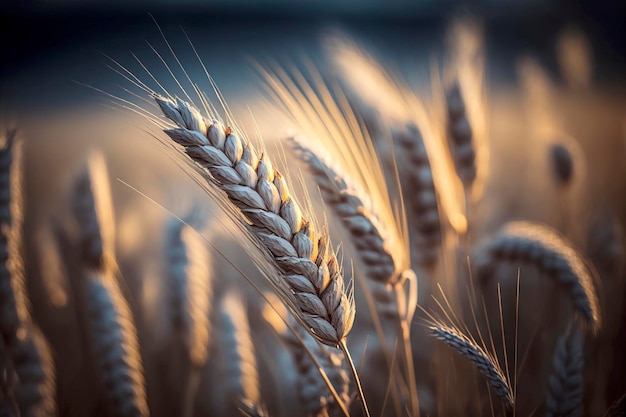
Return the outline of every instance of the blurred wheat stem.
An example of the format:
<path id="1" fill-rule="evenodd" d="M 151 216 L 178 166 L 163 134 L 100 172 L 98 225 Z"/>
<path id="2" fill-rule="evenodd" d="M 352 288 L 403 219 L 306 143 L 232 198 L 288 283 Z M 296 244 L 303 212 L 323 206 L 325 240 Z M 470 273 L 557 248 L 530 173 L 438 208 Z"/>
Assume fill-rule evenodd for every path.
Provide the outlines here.
<path id="1" fill-rule="evenodd" d="M 164 131 L 173 141 L 183 146 L 188 157 L 196 163 L 209 183 L 224 191 L 232 204 L 227 206 L 233 216 L 248 224 L 253 244 L 263 249 L 267 255 L 267 261 L 279 268 L 280 276 L 267 276 L 281 299 L 288 305 L 296 317 L 316 339 L 325 344 L 341 348 L 352 369 L 356 384 L 362 394 L 358 377 L 344 340 L 354 324 L 355 311 L 353 294 L 345 292 L 343 275 L 326 231 L 319 232 L 313 220 L 306 219 L 300 207 L 291 194 L 284 178 L 273 166 L 267 154 L 258 155 L 252 143 L 230 128 L 226 128 L 218 121 L 207 122 L 195 107 L 181 100 L 155 95 L 154 98 L 164 115 L 179 127 Z M 361 400 L 365 414 L 369 416 L 365 399 L 361 394 Z"/>

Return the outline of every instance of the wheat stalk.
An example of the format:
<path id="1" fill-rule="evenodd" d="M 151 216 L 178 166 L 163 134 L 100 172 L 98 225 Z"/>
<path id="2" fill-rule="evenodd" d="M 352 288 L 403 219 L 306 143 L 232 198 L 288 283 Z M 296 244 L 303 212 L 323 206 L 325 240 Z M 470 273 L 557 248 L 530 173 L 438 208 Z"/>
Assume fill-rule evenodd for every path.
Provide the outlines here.
<path id="1" fill-rule="evenodd" d="M 475 252 L 475 266 L 483 277 L 489 274 L 498 262 L 505 262 L 517 264 L 527 264 L 531 265 L 566 289 L 576 310 L 596 332 L 599 328 L 601 320 L 598 300 L 593 282 L 593 270 L 589 262 L 573 248 L 572 244 L 552 229 L 546 226 L 529 222 L 508 222 L 502 229 L 497 236 L 480 245 Z"/>
<path id="2" fill-rule="evenodd" d="M 512 408 L 514 404 L 514 400 L 511 388 L 497 362 L 490 355 L 464 335 L 455 329 L 438 324 L 430 327 L 430 329 L 434 336 L 441 340 L 456 351 L 470 360 L 491 386 L 496 394 L 504 403 L 508 408 Z"/>
<path id="3" fill-rule="evenodd" d="M 582 415 L 583 411 L 582 403 L 583 399 L 583 387 L 584 341 L 582 333 L 573 325 L 559 340 L 553 363 L 553 369 L 549 379 L 549 387 L 546 399 L 546 417 L 578 417 Z"/>
<path id="4" fill-rule="evenodd" d="M 407 162 L 401 174 L 405 184 L 404 189 L 404 195 L 410 211 L 409 220 L 412 254 L 412 260 L 421 266 L 430 267 L 436 262 L 442 241 L 442 234 L 435 185 L 428 155 L 421 132 L 415 123 L 408 123 L 404 129 L 393 131 L 394 142 L 400 146 L 400 154 L 405 156 Z"/>
<path id="5" fill-rule="evenodd" d="M 219 337 L 223 368 L 225 389 L 231 406 L 239 410 L 246 415 L 257 416 L 265 415 L 264 407 L 261 401 L 261 397 L 254 345 L 252 341 L 246 308 L 238 294 L 231 290 L 223 296 L 219 307 L 220 337 Z"/>

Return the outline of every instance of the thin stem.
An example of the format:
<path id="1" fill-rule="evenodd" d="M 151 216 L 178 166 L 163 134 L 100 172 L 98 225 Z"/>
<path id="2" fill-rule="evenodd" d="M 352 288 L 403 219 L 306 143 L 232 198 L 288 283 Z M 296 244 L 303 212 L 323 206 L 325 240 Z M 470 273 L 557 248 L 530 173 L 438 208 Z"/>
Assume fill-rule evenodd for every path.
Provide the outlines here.
<path id="1" fill-rule="evenodd" d="M 200 368 L 193 367 L 188 378 L 187 378 L 185 390 L 185 396 L 182 417 L 193 417 L 194 403 L 198 387 L 200 380 Z"/>
<path id="2" fill-rule="evenodd" d="M 361 402 L 362 407 L 365 417 L 371 417 L 369 411 L 364 395 L 362 388 L 362 386 L 355 367 L 347 346 L 345 338 L 340 341 L 339 346 L 343 353 L 349 366 L 351 372 L 357 388 Z"/>
<path id="3" fill-rule="evenodd" d="M 415 375 L 413 358 L 411 348 L 409 325 L 406 320 L 401 320 L 400 323 L 403 340 L 405 357 L 407 367 L 406 371 L 409 384 L 410 394 L 411 392 L 410 399 L 411 405 L 413 412 L 413 416 L 419 417 L 420 413 L 419 408 L 419 403 Z"/>

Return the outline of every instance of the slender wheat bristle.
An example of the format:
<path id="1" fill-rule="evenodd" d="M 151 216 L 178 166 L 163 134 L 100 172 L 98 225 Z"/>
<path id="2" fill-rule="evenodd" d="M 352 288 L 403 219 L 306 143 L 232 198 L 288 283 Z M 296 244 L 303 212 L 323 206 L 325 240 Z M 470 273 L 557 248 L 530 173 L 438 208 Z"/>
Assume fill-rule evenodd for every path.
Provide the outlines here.
<path id="1" fill-rule="evenodd" d="M 626 417 L 626 393 L 618 399 L 608 408 L 603 417 Z"/>
<path id="2" fill-rule="evenodd" d="M 550 146 L 549 155 L 552 172 L 557 182 L 561 187 L 570 184 L 575 173 L 574 160 L 572 155 L 567 146 L 561 143 L 555 143 Z"/>
<path id="3" fill-rule="evenodd" d="M 474 263 L 481 277 L 487 277 L 498 262 L 518 263 L 531 265 L 563 287 L 568 292 L 575 309 L 596 332 L 600 328 L 601 320 L 598 299 L 593 281 L 593 270 L 589 261 L 576 251 L 567 239 L 554 230 L 544 225 L 527 222 L 518 221 L 507 223 L 498 234 L 498 235 L 482 244 L 475 250 Z"/>
<path id="4" fill-rule="evenodd" d="M 296 382 L 298 395 L 307 415 L 315 417 L 326 417 L 335 414 L 337 408 L 335 400 L 326 384 L 322 378 L 317 367 L 305 350 L 304 346 L 300 342 L 292 333 L 288 332 L 284 336 L 294 359 L 299 377 Z M 299 326 L 296 329 L 309 350 L 313 353 L 325 372 L 346 406 L 350 405 L 349 375 L 345 368 L 342 356 L 328 347 L 320 344 L 314 339 L 303 332 Z"/>
<path id="5" fill-rule="evenodd" d="M 436 261 L 441 248 L 442 236 L 436 191 L 429 159 L 422 135 L 417 125 L 409 122 L 404 129 L 395 131 L 393 135 L 394 143 L 398 144 L 401 152 L 407 160 L 407 167 L 401 172 L 401 176 L 404 180 L 404 195 L 409 208 L 407 217 L 410 231 L 412 254 L 412 260 L 422 267 L 431 267 Z"/>
<path id="6" fill-rule="evenodd" d="M 14 389 L 14 394 L 20 410 L 20 415 L 24 417 L 52 417 L 57 415 L 56 396 L 56 379 L 54 362 L 48 345 L 45 338 L 36 325 L 29 323 L 11 350 L 13 368 L 17 376 L 16 385 Z"/>
<path id="7" fill-rule="evenodd" d="M 560 337 L 553 362 L 553 369 L 549 379 L 549 386 L 546 401 L 546 417 L 580 417 L 583 412 L 583 376 L 584 354 L 584 339 L 582 333 L 573 325 L 564 335 Z"/>
<path id="8" fill-rule="evenodd" d="M 0 331 L 9 349 L 24 330 L 24 325 L 30 321 L 29 303 L 26 290 L 24 265 L 21 254 L 23 214 L 22 209 L 21 172 L 21 142 L 16 141 L 16 131 L 7 132 L 5 140 L 0 149 Z"/>
<path id="9" fill-rule="evenodd" d="M 222 297 L 219 314 L 220 322 L 220 353 L 221 351 L 224 377 L 224 384 L 230 405 L 248 415 L 265 415 L 264 408 L 261 402 L 261 398 L 255 351 L 251 336 L 246 308 L 239 294 L 231 290 Z"/>
<path id="10" fill-rule="evenodd" d="M 513 408 L 514 402 L 511 387 L 497 363 L 490 355 L 464 335 L 459 332 L 455 329 L 440 325 L 436 325 L 429 328 L 435 336 L 462 355 L 469 359 L 488 382 L 498 396 L 508 408 Z"/>
<path id="11" fill-rule="evenodd" d="M 146 396 L 143 369 L 135 326 L 130 309 L 119 288 L 114 276 L 109 272 L 86 271 L 87 285 L 87 311 L 90 328 L 95 364 L 108 401 L 111 415 L 117 417 L 148 417 L 149 413 Z"/>
<path id="12" fill-rule="evenodd" d="M 300 206 L 291 194 L 284 178 L 273 166 L 266 153 L 260 156 L 249 141 L 217 121 L 207 123 L 195 108 L 181 100 L 172 100 L 159 96 L 154 96 L 166 117 L 177 124 L 178 128 L 164 130 L 166 134 L 175 142 L 183 146 L 187 155 L 198 165 L 209 182 L 225 192 L 232 204 L 239 208 L 237 216 L 249 222 L 252 234 L 271 255 L 271 260 L 279 267 L 282 277 L 269 276 L 271 282 L 300 319 L 321 342 L 335 347 L 346 337 L 353 325 L 355 312 L 353 296 L 345 292 L 343 276 L 335 253 L 331 247 L 327 231 L 321 231 L 304 216 Z"/>
<path id="13" fill-rule="evenodd" d="M 89 157 L 86 165 L 75 180 L 73 188 L 72 207 L 75 216 L 80 226 L 80 242 L 82 252 L 81 256 L 86 265 L 93 268 L 101 268 L 107 259 L 112 259 L 114 255 L 115 226 L 113 216 L 113 211 L 108 174 L 104 157 L 101 153 L 94 153 Z"/>
<path id="14" fill-rule="evenodd" d="M 446 92 L 447 120 L 447 131 L 455 167 L 457 174 L 465 188 L 469 188 L 476 178 L 477 172 L 475 161 L 476 155 L 472 139 L 473 136 L 472 127 L 467 115 L 465 105 L 458 82 L 455 82 Z"/>
<path id="15" fill-rule="evenodd" d="M 203 366 L 206 360 L 210 336 L 210 322 L 209 318 L 212 293 L 211 261 L 203 238 L 190 226 L 186 225 L 177 218 L 172 217 L 167 224 L 164 242 L 168 284 L 168 290 L 171 312 L 170 323 L 175 333 L 179 334 L 183 341 L 189 354 L 189 358 L 194 366 L 199 368 Z"/>

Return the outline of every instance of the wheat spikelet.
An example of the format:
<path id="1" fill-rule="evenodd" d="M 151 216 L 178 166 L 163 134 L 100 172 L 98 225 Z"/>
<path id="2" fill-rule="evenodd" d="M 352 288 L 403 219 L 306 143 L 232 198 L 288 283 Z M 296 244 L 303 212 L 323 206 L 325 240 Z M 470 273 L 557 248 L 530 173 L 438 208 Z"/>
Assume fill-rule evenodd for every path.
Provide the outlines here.
<path id="1" fill-rule="evenodd" d="M 295 361 L 299 377 L 296 382 L 299 398 L 308 416 L 317 417 L 326 417 L 334 414 L 336 406 L 335 400 L 322 378 L 315 364 L 306 352 L 304 347 L 292 333 L 285 333 L 284 338 L 288 345 Z M 347 371 L 343 368 L 341 355 L 325 346 L 320 344 L 314 339 L 303 332 L 300 327 L 296 329 L 307 347 L 313 353 L 347 407 L 350 403 L 349 386 L 349 377 Z"/>
<path id="2" fill-rule="evenodd" d="M 99 377 L 104 388 L 112 416 L 119 417 L 147 417 L 149 413 L 146 397 L 142 363 L 140 355 L 136 331 L 131 311 L 119 288 L 114 276 L 109 272 L 86 271 L 87 287 L 87 311 L 90 328 L 94 358 Z"/>
<path id="3" fill-rule="evenodd" d="M 576 310 L 596 332 L 600 326 L 600 312 L 596 293 L 593 281 L 593 272 L 589 262 L 573 248 L 572 244 L 556 232 L 544 225 L 519 221 L 507 223 L 497 236 L 480 245 L 475 251 L 475 264 L 481 276 L 488 276 L 492 268 L 499 262 L 531 265 L 566 289 Z"/>
<path id="4" fill-rule="evenodd" d="M 194 230 L 176 218 L 172 217 L 166 226 L 166 232 L 164 242 L 168 284 L 168 291 L 171 311 L 170 325 L 183 341 L 191 362 L 196 367 L 202 367 L 206 360 L 210 335 L 210 323 L 209 316 L 212 291 L 209 254 L 200 235 Z"/>
<path id="5" fill-rule="evenodd" d="M 240 209 L 240 213 L 251 225 L 252 233 L 270 253 L 283 277 L 270 276 L 271 281 L 299 318 L 321 342 L 335 347 L 346 337 L 352 326 L 355 314 L 353 297 L 345 291 L 342 273 L 326 232 L 318 229 L 303 213 L 300 207 L 291 194 L 283 176 L 275 170 L 266 154 L 259 156 L 251 143 L 217 121 L 208 124 L 195 108 L 181 100 L 172 100 L 159 96 L 154 97 L 166 117 L 177 124 L 178 128 L 164 130 L 166 134 L 174 141 L 185 147 L 185 152 L 203 171 L 209 181 L 225 192 L 232 203 Z"/>
<path id="6" fill-rule="evenodd" d="M 220 336 L 219 340 L 222 359 L 224 378 L 224 385 L 230 405 L 240 410 L 246 415 L 257 416 L 265 415 L 264 408 L 261 402 L 259 379 L 256 362 L 255 351 L 250 332 L 246 308 L 238 294 L 231 290 L 222 297 L 219 308 Z"/>
<path id="7" fill-rule="evenodd" d="M 43 335 L 35 325 L 30 322 L 25 328 L 11 350 L 12 365 L 17 377 L 16 385 L 14 389 L 14 394 L 20 410 L 20 415 L 24 417 L 52 417 L 57 415 L 56 398 L 56 386 L 54 362 L 48 345 Z"/>
<path id="8" fill-rule="evenodd" d="M 429 328 L 434 336 L 441 340 L 460 354 L 469 359 L 488 382 L 498 396 L 508 408 L 512 408 L 514 404 L 514 399 L 512 395 L 511 388 L 505 377 L 497 363 L 490 355 L 464 335 L 452 328 L 441 325 L 436 325 Z"/>
<path id="9" fill-rule="evenodd" d="M 15 340 L 20 337 L 19 333 L 26 331 L 23 326 L 30 321 L 29 304 L 25 286 L 25 277 L 24 266 L 20 251 L 21 251 L 23 214 L 22 209 L 21 174 L 21 143 L 16 141 L 16 131 L 7 132 L 5 140 L 0 149 L 0 331 L 9 350 Z"/>
<path id="10" fill-rule="evenodd" d="M 394 142 L 399 145 L 401 154 L 407 159 L 407 165 L 400 175 L 405 180 L 404 193 L 409 211 L 408 220 L 410 231 L 412 254 L 412 260 L 421 266 L 429 267 L 435 263 L 442 243 L 442 236 L 436 191 L 429 159 L 420 130 L 416 124 L 410 122 L 404 129 L 395 131 L 393 135 Z"/>
<path id="11" fill-rule="evenodd" d="M 549 379 L 549 388 L 546 400 L 546 417 L 578 417 L 582 415 L 583 409 L 583 381 L 584 341 L 582 333 L 574 326 L 569 329 L 564 335 L 560 337 L 553 362 L 553 369 Z"/>
<path id="12" fill-rule="evenodd" d="M 476 157 L 475 150 L 472 141 L 472 127 L 466 113 L 465 105 L 459 84 L 456 81 L 446 92 L 447 120 L 447 130 L 456 172 L 465 187 L 469 189 L 476 178 L 477 172 L 475 161 Z"/>

